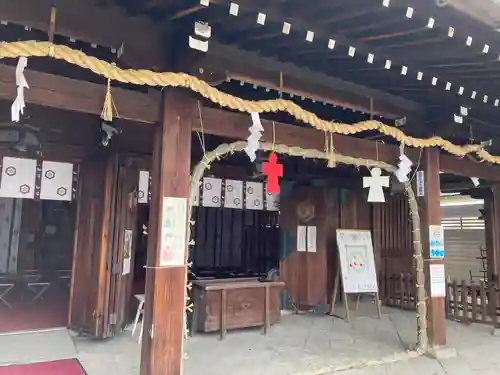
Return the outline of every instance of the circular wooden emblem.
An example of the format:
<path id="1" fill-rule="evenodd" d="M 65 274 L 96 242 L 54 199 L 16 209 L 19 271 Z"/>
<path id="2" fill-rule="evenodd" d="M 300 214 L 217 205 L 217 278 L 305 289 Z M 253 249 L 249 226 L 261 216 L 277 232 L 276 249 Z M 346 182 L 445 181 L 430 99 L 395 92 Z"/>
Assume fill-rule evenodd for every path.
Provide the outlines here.
<path id="1" fill-rule="evenodd" d="M 314 219 L 315 215 L 315 208 L 313 204 L 312 204 L 308 201 L 302 201 L 297 205 L 296 212 L 297 216 L 299 220 L 306 223 Z"/>

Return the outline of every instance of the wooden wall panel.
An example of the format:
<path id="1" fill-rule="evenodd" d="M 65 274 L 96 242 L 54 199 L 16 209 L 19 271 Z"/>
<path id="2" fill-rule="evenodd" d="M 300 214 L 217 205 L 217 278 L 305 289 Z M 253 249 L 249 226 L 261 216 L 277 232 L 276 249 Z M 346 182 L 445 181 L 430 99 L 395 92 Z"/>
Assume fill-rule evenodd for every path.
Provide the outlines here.
<path id="1" fill-rule="evenodd" d="M 378 262 L 377 267 L 380 272 L 398 273 L 403 272 L 411 272 L 413 263 L 412 236 L 412 232 L 408 202 L 406 197 L 390 196 L 385 203 L 379 203 L 373 204 L 373 234 L 374 249 Z"/>
<path id="2" fill-rule="evenodd" d="M 110 209 L 112 197 L 112 182 L 115 178 L 114 159 L 101 157 L 81 164 L 80 171 L 80 188 L 75 236 L 75 244 L 73 260 L 73 269 L 71 287 L 69 321 L 69 326 L 75 329 L 85 331 L 96 337 L 100 338 L 104 336 L 108 320 L 107 312 L 108 300 L 110 267 L 107 263 L 108 249 L 108 240 L 110 225 Z"/>
<path id="3" fill-rule="evenodd" d="M 369 230 L 372 228 L 371 213 L 370 205 L 367 201 L 365 194 L 361 191 L 347 190 L 342 190 L 340 196 L 340 228 L 345 229 L 350 229 Z"/>
<path id="4" fill-rule="evenodd" d="M 281 279 L 285 282 L 292 303 L 301 309 L 307 309 L 326 304 L 329 292 L 328 288 L 329 280 L 328 273 L 327 222 L 326 218 L 331 214 L 327 211 L 325 202 L 326 198 L 325 190 L 320 188 L 299 188 L 294 191 L 290 197 L 281 201 L 280 227 L 283 232 L 286 244 L 281 244 L 287 247 L 280 263 L 280 271 Z M 317 229 L 317 249 L 316 253 L 297 252 L 296 246 L 297 240 L 297 225 L 315 225 Z M 299 218 L 297 211 L 298 205 L 311 207 L 314 212 L 309 220 L 305 221 Z"/>
<path id="5" fill-rule="evenodd" d="M 287 198 L 282 198 L 281 205 L 280 226 L 282 233 L 280 273 L 292 303 L 298 307 L 309 308 L 330 302 L 331 293 L 338 260 L 336 238 L 336 228 L 347 229 L 372 230 L 375 259 L 379 275 L 385 272 L 412 272 L 412 231 L 409 219 L 408 203 L 405 197 L 387 196 L 386 203 L 372 204 L 367 202 L 364 191 L 337 189 L 302 188 L 296 190 Z M 297 225 L 307 225 L 318 226 L 318 236 L 317 240 L 318 252 L 313 254 L 296 251 L 296 237 Z M 308 223 L 303 223 L 297 217 L 297 205 L 305 199 L 315 206 L 315 217 Z"/>
<path id="6" fill-rule="evenodd" d="M 190 255 L 193 262 L 193 270 L 197 276 L 201 276 L 205 269 L 215 272 L 221 271 L 265 273 L 278 266 L 279 258 L 279 230 L 278 226 L 279 212 L 258 211 L 203 207 L 195 207 L 195 225 L 193 229 L 193 235 L 195 242 Z"/>

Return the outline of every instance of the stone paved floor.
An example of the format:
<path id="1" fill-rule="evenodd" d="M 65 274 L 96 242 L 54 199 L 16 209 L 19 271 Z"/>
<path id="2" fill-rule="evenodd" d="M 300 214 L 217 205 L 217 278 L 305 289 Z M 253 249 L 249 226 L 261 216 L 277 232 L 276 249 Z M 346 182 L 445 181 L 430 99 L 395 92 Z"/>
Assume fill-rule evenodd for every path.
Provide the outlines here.
<path id="1" fill-rule="evenodd" d="M 381 321 L 370 317 L 357 317 L 350 325 L 341 320 L 319 315 L 288 315 L 265 336 L 258 330 L 230 332 L 224 341 L 218 340 L 218 335 L 199 335 L 186 342 L 184 375 L 255 375 L 309 375 L 330 374 L 342 369 L 345 375 L 379 374 L 388 375 L 463 375 L 467 374 L 496 375 L 500 373 L 500 337 L 492 336 L 490 327 L 478 325 L 466 326 L 449 321 L 447 328 L 449 342 L 457 351 L 459 357 L 439 362 L 426 357 L 407 359 L 387 364 L 345 371 L 347 366 L 369 360 L 390 360 L 406 358 L 405 349 L 415 342 L 415 313 L 386 309 Z M 106 342 L 96 342 L 81 338 L 74 339 L 82 363 L 90 375 L 108 375 L 113 372 L 122 375 L 138 375 L 140 347 L 131 337 L 128 331 L 118 337 Z"/>

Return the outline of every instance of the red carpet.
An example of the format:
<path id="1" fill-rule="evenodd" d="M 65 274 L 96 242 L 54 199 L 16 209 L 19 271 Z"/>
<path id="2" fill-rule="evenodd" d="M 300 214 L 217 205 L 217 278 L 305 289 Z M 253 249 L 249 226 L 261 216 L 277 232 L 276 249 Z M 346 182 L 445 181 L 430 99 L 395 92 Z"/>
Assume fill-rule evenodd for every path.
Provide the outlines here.
<path id="1" fill-rule="evenodd" d="M 0 375 L 86 375 L 86 374 L 79 362 L 75 359 L 68 359 L 70 360 L 65 360 L 23 365 L 16 365 L 0 367 Z"/>

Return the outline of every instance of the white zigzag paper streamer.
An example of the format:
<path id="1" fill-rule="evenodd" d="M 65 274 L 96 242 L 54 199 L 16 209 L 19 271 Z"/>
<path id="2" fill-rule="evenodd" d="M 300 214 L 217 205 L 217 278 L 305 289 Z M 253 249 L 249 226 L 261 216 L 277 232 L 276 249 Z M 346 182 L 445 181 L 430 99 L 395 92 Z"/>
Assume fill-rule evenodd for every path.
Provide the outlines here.
<path id="1" fill-rule="evenodd" d="M 25 105 L 24 93 L 24 89 L 29 87 L 25 78 L 24 74 L 24 70 L 27 65 L 27 57 L 20 57 L 16 69 L 16 78 L 17 94 L 16 98 L 13 103 L 11 109 L 11 120 L 14 122 L 19 122 L 21 116 L 24 112 Z"/>
<path id="2" fill-rule="evenodd" d="M 256 153 L 259 148 L 260 144 L 260 139 L 262 135 L 261 132 L 264 130 L 262 126 L 259 113 L 255 112 L 251 113 L 252 121 L 252 125 L 249 129 L 250 131 L 250 135 L 247 139 L 248 144 L 245 148 L 245 151 L 249 157 L 252 162 L 254 162 L 256 158 Z"/>
<path id="3" fill-rule="evenodd" d="M 412 162 L 404 153 L 404 147 L 402 144 L 400 147 L 400 154 L 398 166 L 398 170 L 395 173 L 396 176 L 399 182 L 402 183 L 408 182 L 409 178 L 408 177 L 411 171 Z"/>

